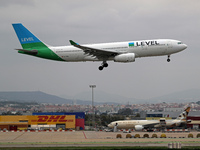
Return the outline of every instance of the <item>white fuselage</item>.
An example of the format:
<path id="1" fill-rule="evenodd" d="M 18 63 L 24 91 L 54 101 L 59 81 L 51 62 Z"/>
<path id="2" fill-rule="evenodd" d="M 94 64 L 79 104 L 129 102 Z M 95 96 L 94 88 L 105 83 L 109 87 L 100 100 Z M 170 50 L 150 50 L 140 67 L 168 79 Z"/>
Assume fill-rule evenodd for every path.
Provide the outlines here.
<path id="1" fill-rule="evenodd" d="M 148 40 L 136 41 L 120 42 L 108 43 L 94 44 L 82 45 L 85 46 L 90 47 L 107 51 L 116 52 L 120 54 L 129 53 L 133 53 L 135 54 L 135 58 L 140 57 L 159 56 L 166 55 L 170 56 L 171 54 L 179 52 L 188 47 L 184 44 L 179 41 L 175 40 L 165 39 L 157 39 L 155 40 Z M 49 47 L 51 50 L 61 58 L 66 61 L 102 61 L 102 59 L 98 59 L 97 57 L 85 54 L 83 50 L 75 47 L 73 46 L 61 46 L 59 47 Z M 112 57 L 107 58 L 107 60 L 114 60 L 114 56 Z"/>
<path id="2" fill-rule="evenodd" d="M 125 129 L 135 129 L 137 131 L 141 130 L 147 128 L 145 129 L 152 128 L 159 128 L 163 127 L 168 128 L 176 126 L 176 127 L 180 126 L 189 122 L 191 122 L 190 120 L 186 120 L 187 117 L 189 113 L 190 109 L 190 107 L 187 107 L 176 119 L 172 120 L 165 120 L 165 118 L 160 118 L 160 120 L 121 120 L 112 122 L 107 126 L 111 128 Z"/>
<path id="3" fill-rule="evenodd" d="M 109 124 L 108 127 L 113 128 L 114 128 L 114 127 L 116 124 L 117 122 L 117 128 L 120 129 L 137 129 L 134 127 L 139 126 L 144 127 L 149 125 L 149 128 L 159 128 L 161 127 L 160 122 L 159 120 L 122 120 L 120 121 L 115 121 Z M 164 126 L 168 128 L 170 127 L 177 126 L 175 125 L 180 125 L 180 120 L 176 120 L 176 119 L 174 120 L 166 120 L 166 126 Z"/>

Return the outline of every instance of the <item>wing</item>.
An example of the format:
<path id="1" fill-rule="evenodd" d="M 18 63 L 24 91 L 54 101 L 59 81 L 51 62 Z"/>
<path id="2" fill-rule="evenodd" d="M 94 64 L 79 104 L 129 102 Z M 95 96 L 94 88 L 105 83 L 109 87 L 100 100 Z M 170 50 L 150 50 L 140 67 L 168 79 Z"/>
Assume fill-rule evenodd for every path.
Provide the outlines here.
<path id="1" fill-rule="evenodd" d="M 83 50 L 85 54 L 87 54 L 93 57 L 95 57 L 99 59 L 109 59 L 107 58 L 112 57 L 117 55 L 120 53 L 109 51 L 108 51 L 100 49 L 93 48 L 85 46 L 79 45 L 80 44 L 73 42 L 75 41 L 70 40 L 70 44 L 74 46 L 75 47 L 79 48 Z"/>
<path id="2" fill-rule="evenodd" d="M 160 123 L 158 122 L 156 123 L 151 123 L 143 125 L 141 125 L 145 128 L 153 127 L 158 124 Z"/>

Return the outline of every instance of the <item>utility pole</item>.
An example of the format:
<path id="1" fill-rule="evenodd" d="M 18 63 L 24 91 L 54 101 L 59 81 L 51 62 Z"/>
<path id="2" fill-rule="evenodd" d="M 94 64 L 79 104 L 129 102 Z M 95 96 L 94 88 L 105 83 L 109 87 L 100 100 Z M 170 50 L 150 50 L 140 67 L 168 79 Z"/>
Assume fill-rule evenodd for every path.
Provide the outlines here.
<path id="1" fill-rule="evenodd" d="M 93 111 L 92 118 L 92 122 L 93 126 L 92 124 L 93 128 L 95 128 L 95 118 L 94 114 L 95 116 L 94 107 L 94 93 L 93 89 L 96 88 L 96 85 L 89 85 L 90 88 L 92 88 L 92 113 Z"/>

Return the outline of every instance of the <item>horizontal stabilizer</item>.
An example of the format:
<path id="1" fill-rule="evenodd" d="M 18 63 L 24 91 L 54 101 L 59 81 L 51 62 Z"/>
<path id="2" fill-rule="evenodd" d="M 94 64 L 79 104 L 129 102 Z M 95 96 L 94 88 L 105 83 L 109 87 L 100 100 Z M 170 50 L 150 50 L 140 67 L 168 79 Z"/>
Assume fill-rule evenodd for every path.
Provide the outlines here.
<path id="1" fill-rule="evenodd" d="M 16 50 L 24 52 L 28 54 L 35 55 L 39 54 L 38 53 L 38 50 L 32 50 L 18 49 L 14 49 Z"/>

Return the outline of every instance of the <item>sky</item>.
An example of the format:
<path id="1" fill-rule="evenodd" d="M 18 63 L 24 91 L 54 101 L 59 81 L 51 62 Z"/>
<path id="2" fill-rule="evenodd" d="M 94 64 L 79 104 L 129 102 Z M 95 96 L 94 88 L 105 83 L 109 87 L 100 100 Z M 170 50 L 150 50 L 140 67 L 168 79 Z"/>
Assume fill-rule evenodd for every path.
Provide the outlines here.
<path id="1" fill-rule="evenodd" d="M 0 43 L 1 47 L 0 62 L 0 91 L 41 91 L 49 94 L 58 95 L 64 95 L 72 97 L 83 92 L 91 91 L 88 85 L 95 84 L 96 86 L 95 91 L 101 91 L 130 98 L 137 98 L 142 99 L 151 98 L 179 91 L 190 89 L 200 89 L 200 71 L 199 67 L 200 59 L 199 57 L 200 53 L 199 45 L 200 37 L 200 1 L 198 0 L 135 0 L 103 0 L 99 1 L 95 0 L 32 0 L 0 0 Z M 125 63 L 108 62 L 109 66 L 102 71 L 97 70 L 102 62 L 62 62 L 47 60 L 17 53 L 16 48 L 22 48 L 12 27 L 11 23 L 21 23 L 33 33 L 41 40 L 46 43 L 53 46 L 64 46 L 70 45 L 69 40 L 73 40 L 81 44 L 129 41 L 151 39 L 174 39 L 179 40 L 188 45 L 187 49 L 177 54 L 171 55 L 171 62 L 167 63 L 167 56 L 143 58 L 137 58 L 135 62 L 129 63 Z"/>

